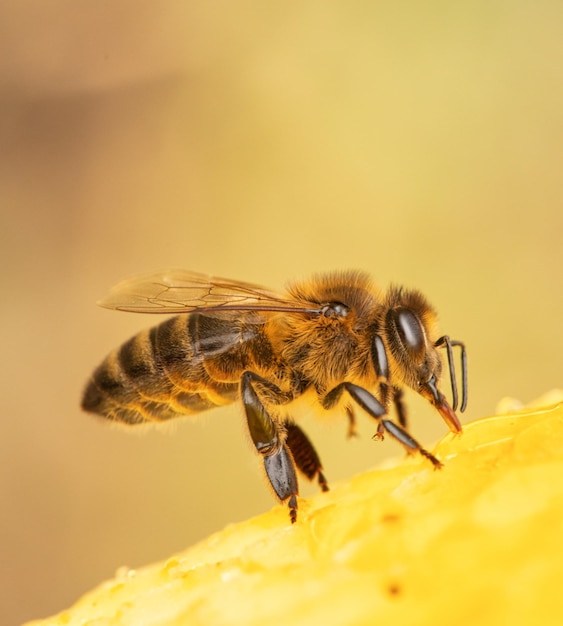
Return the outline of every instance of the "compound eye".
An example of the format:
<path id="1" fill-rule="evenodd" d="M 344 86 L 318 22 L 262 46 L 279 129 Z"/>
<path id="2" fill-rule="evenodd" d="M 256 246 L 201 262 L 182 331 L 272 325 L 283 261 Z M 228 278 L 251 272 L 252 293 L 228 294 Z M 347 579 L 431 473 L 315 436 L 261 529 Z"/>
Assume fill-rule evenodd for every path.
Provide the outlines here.
<path id="1" fill-rule="evenodd" d="M 426 347 L 426 340 L 424 330 L 417 315 L 408 309 L 397 309 L 392 311 L 392 316 L 393 322 L 401 342 L 408 352 L 414 357 L 422 357 Z"/>

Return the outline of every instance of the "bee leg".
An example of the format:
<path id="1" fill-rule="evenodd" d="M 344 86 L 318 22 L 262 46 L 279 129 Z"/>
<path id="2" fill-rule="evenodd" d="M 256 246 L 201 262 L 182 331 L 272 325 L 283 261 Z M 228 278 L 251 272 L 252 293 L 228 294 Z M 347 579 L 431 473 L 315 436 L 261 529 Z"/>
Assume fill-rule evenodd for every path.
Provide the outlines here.
<path id="1" fill-rule="evenodd" d="M 394 386 L 393 391 L 393 400 L 395 407 L 399 423 L 405 430 L 408 426 L 408 419 L 407 414 L 406 407 L 402 399 L 404 394 L 402 390 Z"/>
<path id="2" fill-rule="evenodd" d="M 442 468 L 442 463 L 437 458 L 424 448 L 404 429 L 399 425 L 390 420 L 383 419 L 381 421 L 386 431 L 403 445 L 408 453 L 418 452 L 432 463 L 435 468 Z"/>
<path id="3" fill-rule="evenodd" d="M 327 482 L 322 470 L 322 465 L 319 457 L 311 442 L 302 429 L 293 422 L 288 420 L 284 423 L 287 433 L 286 444 L 298 468 L 308 480 L 312 481 L 316 476 L 321 490 L 325 492 L 329 490 Z"/>
<path id="4" fill-rule="evenodd" d="M 377 427 L 376 433 L 372 436 L 372 439 L 376 441 L 382 441 L 384 440 L 384 436 L 385 430 L 383 423 L 379 420 Z"/>
<path id="5" fill-rule="evenodd" d="M 348 424 L 347 437 L 350 439 L 354 438 L 358 436 L 356 426 L 356 420 L 354 412 L 352 406 L 346 405 L 345 410 L 348 420 Z"/>
<path id="6" fill-rule="evenodd" d="M 283 445 L 278 452 L 272 454 L 264 457 L 264 465 L 268 479 L 277 496 L 281 502 L 287 500 L 291 523 L 295 523 L 297 518 L 297 504 L 298 486 L 294 463 L 286 445 Z"/>
<path id="7" fill-rule="evenodd" d="M 281 405 L 286 404 L 293 400 L 296 395 L 292 392 L 283 392 L 278 386 L 255 373 L 250 371 L 245 371 L 242 377 L 242 385 L 252 385 L 253 392 L 255 384 L 262 396 L 266 398 L 270 402 L 277 405 Z"/>
<path id="8" fill-rule="evenodd" d="M 253 442 L 257 450 L 262 456 L 267 477 L 276 495 L 281 502 L 287 501 L 290 513 L 290 519 L 293 524 L 297 517 L 297 504 L 298 486 L 295 465 L 287 446 L 283 441 L 283 427 L 274 421 L 268 413 L 259 398 L 253 386 L 253 380 L 257 376 L 250 372 L 245 372 L 242 377 L 241 384 L 241 393 L 249 430 Z"/>
<path id="9" fill-rule="evenodd" d="M 383 341 L 380 336 L 376 334 L 373 338 L 371 349 L 372 362 L 374 367 L 375 373 L 379 383 L 379 391 L 381 402 L 384 406 L 388 406 L 388 400 L 390 387 L 389 382 L 389 367 L 386 350 Z"/>
<path id="10" fill-rule="evenodd" d="M 380 402 L 368 391 L 362 387 L 348 382 L 343 382 L 327 394 L 322 402 L 324 408 L 331 408 L 338 400 L 345 389 L 355 402 L 371 416 L 377 420 L 387 432 L 404 446 L 408 453 L 418 452 L 432 463 L 436 467 L 442 467 L 441 462 L 429 452 L 422 447 L 403 427 L 395 423 L 389 419 L 384 419 L 387 414 L 386 410 Z M 379 435 L 382 427 L 378 426 Z"/>

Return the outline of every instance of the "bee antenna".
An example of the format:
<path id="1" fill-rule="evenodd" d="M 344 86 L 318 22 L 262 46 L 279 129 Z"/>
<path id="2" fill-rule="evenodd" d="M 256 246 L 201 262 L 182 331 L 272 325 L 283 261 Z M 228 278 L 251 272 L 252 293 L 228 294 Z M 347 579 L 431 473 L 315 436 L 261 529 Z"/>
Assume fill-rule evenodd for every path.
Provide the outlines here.
<path id="1" fill-rule="evenodd" d="M 435 347 L 446 347 L 448 359 L 449 372 L 452 389 L 452 408 L 454 411 L 457 409 L 458 399 L 457 385 L 455 367 L 453 356 L 453 351 L 452 347 L 460 347 L 461 351 L 462 386 L 462 400 L 460 408 L 460 412 L 464 411 L 467 405 L 467 362 L 465 346 L 463 342 L 454 340 L 450 340 L 449 336 L 443 336 L 434 343 Z"/>
<path id="2" fill-rule="evenodd" d="M 462 400 L 460 408 L 461 413 L 465 411 L 467 404 L 467 359 L 465 347 L 465 343 L 458 341 L 451 341 L 452 346 L 456 346 L 460 347 L 461 353 L 462 382 Z"/>

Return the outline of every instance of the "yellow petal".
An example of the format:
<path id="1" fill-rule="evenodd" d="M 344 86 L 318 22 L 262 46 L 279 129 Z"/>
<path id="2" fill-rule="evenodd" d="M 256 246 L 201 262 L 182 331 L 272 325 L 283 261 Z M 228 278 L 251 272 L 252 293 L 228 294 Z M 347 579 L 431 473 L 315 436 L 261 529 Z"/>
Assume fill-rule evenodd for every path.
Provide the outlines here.
<path id="1" fill-rule="evenodd" d="M 563 603 L 559 595 L 563 577 L 563 396 L 560 392 L 528 408 L 466 424 L 462 436 L 447 435 L 434 450 L 446 466 L 434 471 L 423 458 L 408 458 L 393 467 L 373 470 L 334 487 L 331 492 L 300 501 L 298 523 L 289 525 L 287 508 L 279 505 L 264 515 L 229 527 L 164 562 L 133 571 L 124 570 L 83 597 L 73 607 L 48 620 L 31 622 L 36 625 L 206 625 L 386 625 L 550 625 L 563 624 Z"/>

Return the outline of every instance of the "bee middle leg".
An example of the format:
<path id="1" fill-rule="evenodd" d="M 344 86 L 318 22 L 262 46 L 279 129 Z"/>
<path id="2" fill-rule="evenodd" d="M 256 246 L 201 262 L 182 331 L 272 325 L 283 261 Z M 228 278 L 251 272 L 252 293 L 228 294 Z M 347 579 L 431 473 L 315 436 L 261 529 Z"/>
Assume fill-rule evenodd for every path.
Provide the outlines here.
<path id="1" fill-rule="evenodd" d="M 350 439 L 357 437 L 356 419 L 355 414 L 352 407 L 346 404 L 345 410 L 348 420 L 348 424 L 347 437 Z"/>
<path id="2" fill-rule="evenodd" d="M 284 426 L 272 419 L 260 399 L 254 387 L 257 382 L 268 389 L 269 397 L 278 387 L 251 372 L 245 372 L 242 377 L 241 384 L 241 394 L 250 434 L 256 449 L 262 456 L 267 477 L 276 495 L 281 502 L 287 501 L 291 523 L 295 522 L 297 518 L 297 506 L 298 484 L 295 463 L 283 438 L 284 432 Z M 280 396 L 280 404 L 287 402 L 282 391 L 278 389 Z"/>
<path id="3" fill-rule="evenodd" d="M 335 406 L 344 391 L 347 391 L 353 400 L 365 411 L 378 422 L 378 426 L 376 437 L 381 438 L 384 430 L 402 444 L 408 453 L 418 452 L 432 463 L 436 467 L 442 467 L 441 463 L 436 457 L 426 450 L 400 425 L 386 418 L 387 412 L 384 406 L 368 391 L 362 387 L 348 382 L 343 382 L 327 393 L 321 401 L 324 408 L 329 409 Z"/>

